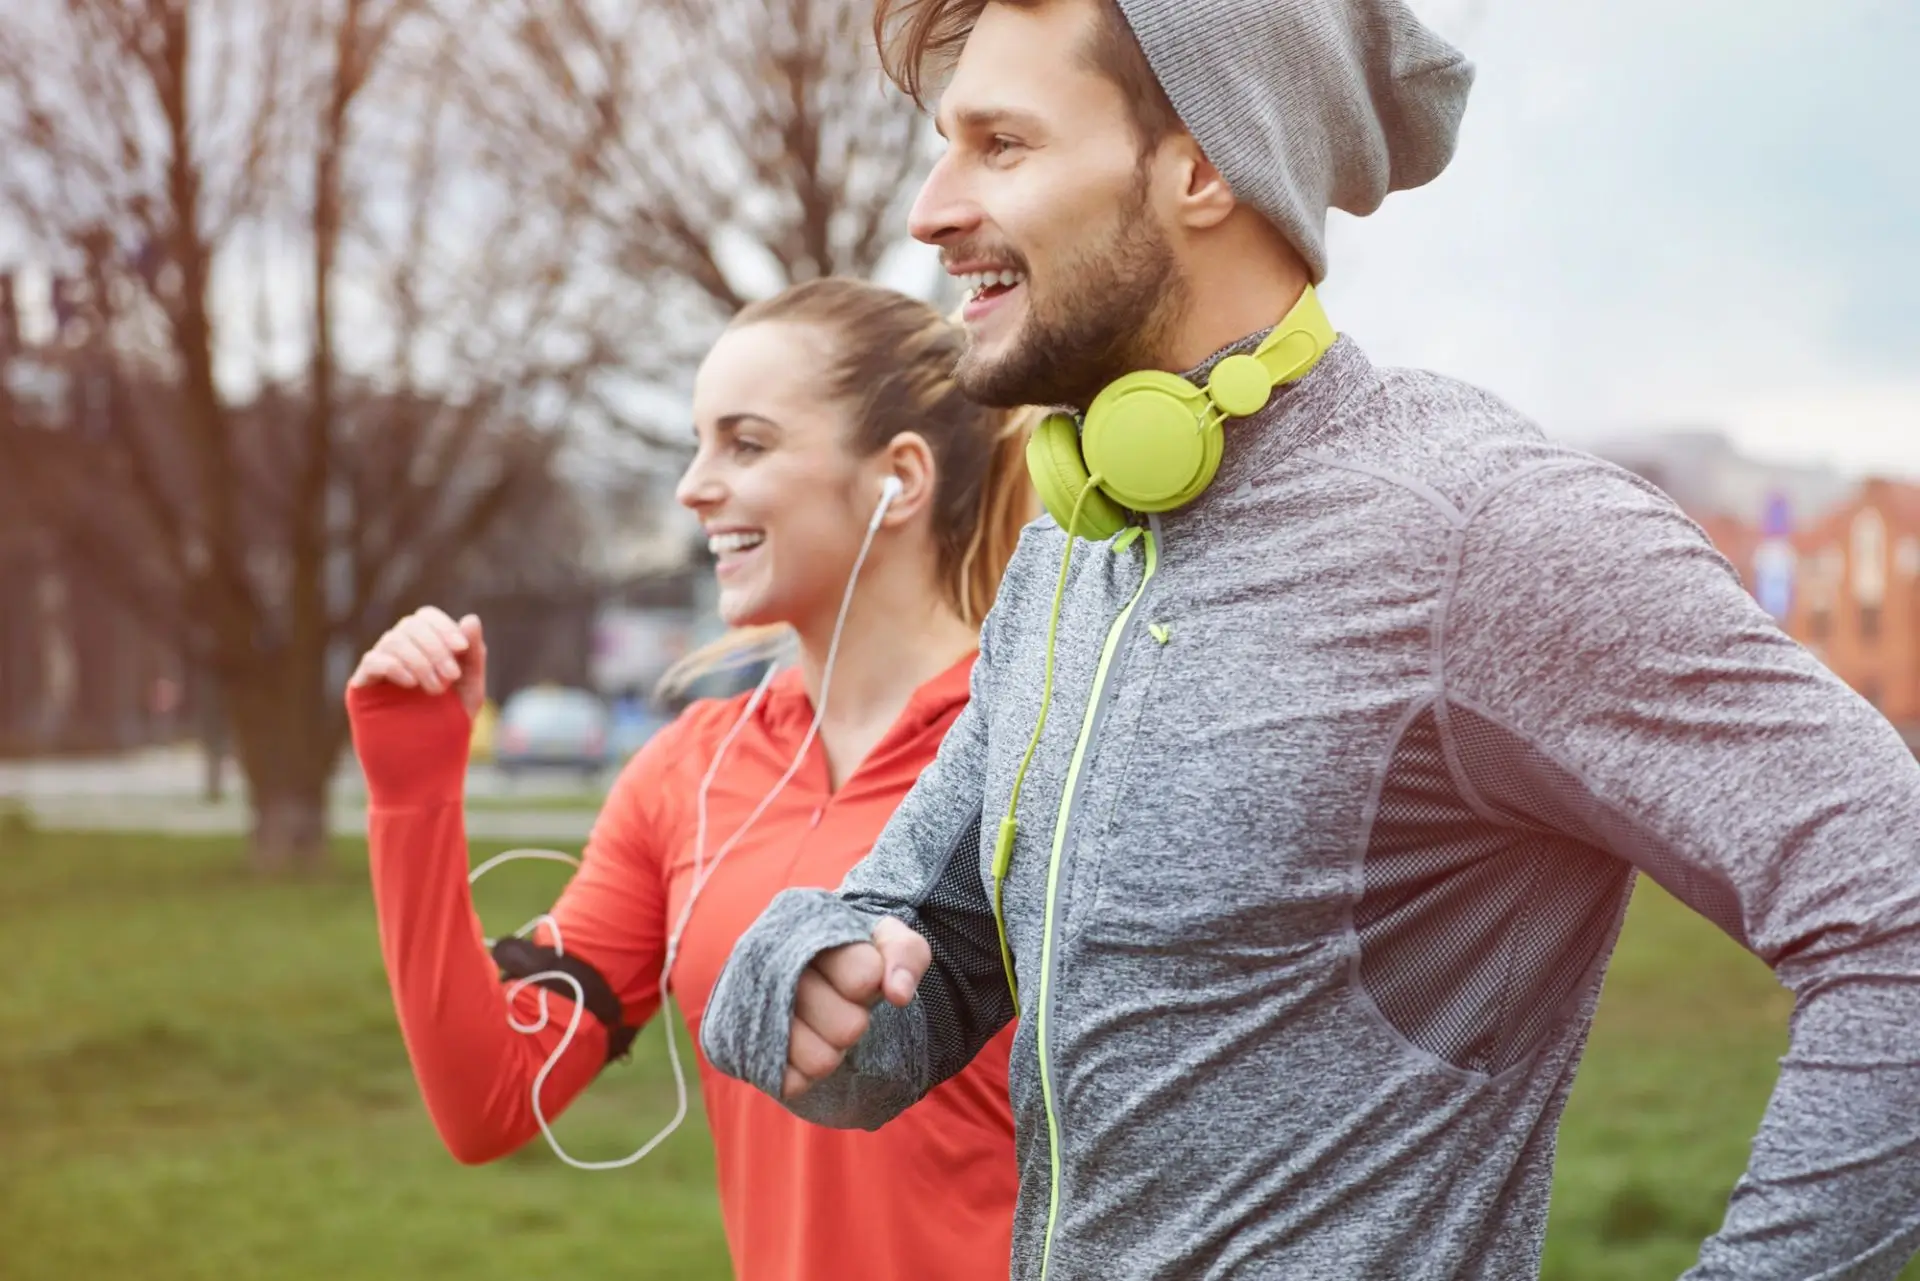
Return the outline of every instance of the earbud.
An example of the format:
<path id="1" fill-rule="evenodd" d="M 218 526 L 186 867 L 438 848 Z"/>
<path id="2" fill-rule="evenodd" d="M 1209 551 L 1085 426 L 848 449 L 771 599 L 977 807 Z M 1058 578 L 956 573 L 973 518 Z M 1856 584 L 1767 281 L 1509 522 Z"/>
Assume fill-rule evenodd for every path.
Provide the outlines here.
<path id="1" fill-rule="evenodd" d="M 869 531 L 877 531 L 888 507 L 903 492 L 903 484 L 896 475 L 888 475 L 882 483 L 881 496 L 870 522 Z"/>

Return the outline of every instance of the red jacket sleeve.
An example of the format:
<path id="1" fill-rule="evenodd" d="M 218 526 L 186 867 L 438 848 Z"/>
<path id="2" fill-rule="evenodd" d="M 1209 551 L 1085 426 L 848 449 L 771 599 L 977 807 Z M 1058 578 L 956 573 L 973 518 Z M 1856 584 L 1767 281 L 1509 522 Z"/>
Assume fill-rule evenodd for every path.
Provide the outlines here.
<path id="1" fill-rule="evenodd" d="M 520 1033 L 509 1026 L 509 1003 L 471 900 L 463 805 L 470 722 L 453 693 L 433 696 L 387 684 L 349 690 L 348 705 L 356 750 L 369 788 L 370 869 L 383 958 L 404 1041 L 426 1107 L 447 1148 L 462 1163 L 483 1163 L 511 1152 L 539 1132 L 530 1097 L 534 1079 L 563 1036 L 574 1009 L 572 1001 L 550 992 L 548 1025 L 538 1033 Z M 663 791 L 668 732 L 657 735 L 623 772 L 597 822 L 577 872 L 553 910 L 565 951 L 595 966 L 622 1000 L 628 1023 L 637 1025 L 655 1013 L 667 925 L 657 802 Z M 542 1087 L 541 1109 L 550 1123 L 597 1076 L 606 1055 L 606 1031 L 586 1014 L 571 1044 Z M 524 1026 L 539 1022 L 540 990 L 527 986 L 512 1000 L 514 1019 Z M 543 926 L 538 941 L 553 942 Z"/>

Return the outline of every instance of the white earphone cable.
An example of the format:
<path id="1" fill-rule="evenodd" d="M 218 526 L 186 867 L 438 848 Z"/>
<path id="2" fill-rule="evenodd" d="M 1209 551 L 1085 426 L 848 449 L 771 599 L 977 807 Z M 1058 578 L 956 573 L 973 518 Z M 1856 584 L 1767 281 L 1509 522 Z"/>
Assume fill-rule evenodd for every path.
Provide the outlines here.
<path id="1" fill-rule="evenodd" d="M 556 1155 L 568 1165 L 587 1171 L 619 1169 L 642 1160 L 676 1131 L 688 1112 L 686 1076 L 677 1050 L 669 978 L 696 900 L 721 863 L 801 768 L 823 721 L 839 646 L 857 582 L 888 506 L 901 490 L 898 479 L 889 475 L 883 485 L 882 496 L 869 523 L 840 604 L 823 669 L 819 699 L 811 722 L 793 759 L 776 784 L 714 855 L 710 867 L 705 860 L 708 793 L 727 751 L 758 708 L 776 672 L 771 660 L 742 712 L 718 746 L 697 791 L 693 875 L 685 901 L 669 934 L 658 985 L 670 1063 L 675 1081 L 676 1109 L 671 1121 L 639 1148 L 625 1157 L 604 1161 L 584 1161 L 567 1154 L 555 1136 L 540 1101 L 546 1080 L 574 1040 L 585 1012 L 585 993 L 577 977 L 559 970 L 546 970 L 517 980 L 506 989 L 509 1026 L 525 1035 L 543 1031 L 550 1022 L 546 988 L 539 993 L 540 1020 L 534 1024 L 522 1024 L 511 1009 L 512 1002 L 527 986 L 560 979 L 572 990 L 573 1008 L 563 1035 L 536 1075 L 531 1090 L 532 1109 L 539 1128 Z M 562 862 L 578 869 L 579 859 L 558 851 L 528 848 L 506 851 L 483 862 L 469 873 L 469 886 L 501 864 L 523 858 Z M 514 933 L 524 937 L 544 922 L 550 931 L 555 955 L 566 956 L 559 926 L 550 913 L 541 914 Z"/>

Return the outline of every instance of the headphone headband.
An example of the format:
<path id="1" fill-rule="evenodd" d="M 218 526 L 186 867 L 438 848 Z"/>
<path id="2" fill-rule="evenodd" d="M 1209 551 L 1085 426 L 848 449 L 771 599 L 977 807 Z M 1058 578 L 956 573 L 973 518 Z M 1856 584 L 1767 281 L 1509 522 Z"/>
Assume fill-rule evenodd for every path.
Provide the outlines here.
<path id="1" fill-rule="evenodd" d="M 1263 340 L 1254 353 L 1269 373 L 1275 387 L 1295 382 L 1306 375 L 1338 337 L 1314 289 L 1310 285 L 1287 315 Z"/>

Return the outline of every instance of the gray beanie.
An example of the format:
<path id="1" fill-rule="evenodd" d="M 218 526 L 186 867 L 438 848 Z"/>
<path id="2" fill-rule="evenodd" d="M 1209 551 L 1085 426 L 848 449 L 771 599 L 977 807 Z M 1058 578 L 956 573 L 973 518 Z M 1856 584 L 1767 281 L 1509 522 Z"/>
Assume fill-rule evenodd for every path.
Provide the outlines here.
<path id="1" fill-rule="evenodd" d="M 1325 223 L 1330 207 L 1360 216 L 1372 213 L 1389 193 L 1433 181 L 1450 161 L 1474 72 L 1462 54 L 1421 23 L 1402 0 L 1116 0 L 1177 113 L 1237 197 L 1261 211 L 1302 255 L 1316 284 L 1326 276 Z"/>

